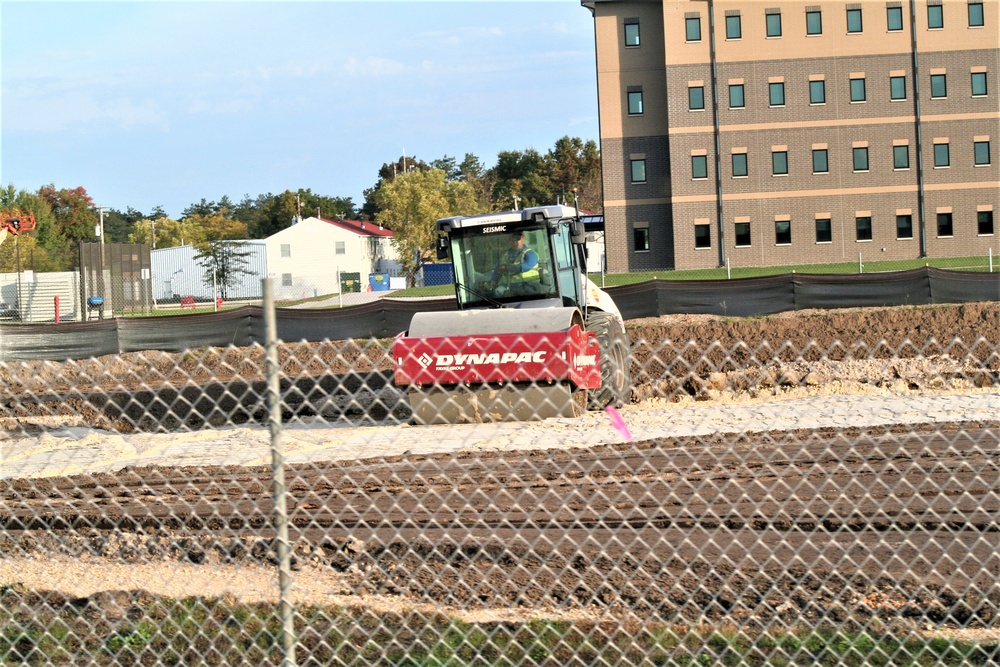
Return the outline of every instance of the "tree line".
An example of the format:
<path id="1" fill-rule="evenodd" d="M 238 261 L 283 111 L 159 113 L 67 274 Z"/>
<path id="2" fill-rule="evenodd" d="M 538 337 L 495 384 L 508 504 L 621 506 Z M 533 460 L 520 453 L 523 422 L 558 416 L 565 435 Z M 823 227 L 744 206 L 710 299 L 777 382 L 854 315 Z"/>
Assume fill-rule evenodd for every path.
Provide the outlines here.
<path id="1" fill-rule="evenodd" d="M 315 215 L 326 218 L 374 221 L 395 232 L 393 240 L 406 271 L 411 274 L 432 255 L 434 221 L 443 217 L 512 209 L 560 202 L 573 203 L 575 194 L 581 210 L 602 211 L 600 155 L 595 141 L 565 136 L 544 154 L 534 149 L 499 152 L 495 166 L 486 168 L 477 156 L 468 152 L 461 161 L 449 155 L 426 163 L 415 156 L 403 156 L 380 167 L 375 185 L 364 191 L 365 202 L 357 207 L 351 198 L 318 194 L 307 188 L 275 194 L 246 195 L 237 203 L 224 194 L 217 202 L 203 199 L 186 207 L 179 218 L 170 218 L 160 206 L 145 212 L 127 206 L 122 210 L 113 207 L 98 209 L 84 187 L 60 188 L 51 183 L 32 193 L 9 184 L 0 189 L 0 211 L 29 211 L 35 214 L 36 229 L 17 236 L 17 252 L 0 252 L 0 273 L 26 269 L 38 271 L 70 271 L 79 265 L 79 244 L 98 241 L 95 232 L 102 229 L 106 243 L 143 243 L 159 248 L 190 244 L 204 252 L 217 241 L 265 238 L 294 224 L 296 219 Z"/>

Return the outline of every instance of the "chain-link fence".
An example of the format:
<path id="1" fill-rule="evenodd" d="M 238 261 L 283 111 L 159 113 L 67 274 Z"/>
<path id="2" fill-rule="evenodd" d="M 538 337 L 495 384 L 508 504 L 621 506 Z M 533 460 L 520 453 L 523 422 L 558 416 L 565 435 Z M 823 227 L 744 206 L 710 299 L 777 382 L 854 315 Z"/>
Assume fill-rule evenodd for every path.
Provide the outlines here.
<path id="1" fill-rule="evenodd" d="M 265 346 L 191 349 L 177 355 L 151 351 L 64 362 L 31 361 L 0 363 L 2 446 L 0 585 L 0 659 L 4 664 L 567 665 L 968 665 L 1000 661 L 1000 345 L 995 304 L 899 310 L 861 318 L 862 334 L 815 315 L 769 324 L 757 338 L 746 323 L 726 319 L 628 322 L 630 394 L 619 408 L 537 421 L 413 425 L 409 388 L 395 384 L 392 340 L 374 339 L 296 343 L 276 340 L 272 306 Z M 546 408 L 548 384 L 534 383 L 537 412 Z"/>

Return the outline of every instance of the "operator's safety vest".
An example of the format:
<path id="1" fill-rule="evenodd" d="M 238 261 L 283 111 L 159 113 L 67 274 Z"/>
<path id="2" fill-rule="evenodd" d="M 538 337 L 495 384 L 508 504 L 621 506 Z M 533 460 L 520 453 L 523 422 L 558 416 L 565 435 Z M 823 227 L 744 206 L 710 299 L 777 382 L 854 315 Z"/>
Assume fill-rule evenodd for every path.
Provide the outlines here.
<path id="1" fill-rule="evenodd" d="M 524 272 L 512 275 L 509 278 L 510 282 L 539 281 L 539 272 L 536 264 L 534 268 Z M 525 247 L 521 250 L 519 254 L 515 256 L 509 256 L 509 260 L 511 264 L 517 263 L 517 265 L 523 264 L 526 255 L 529 249 Z"/>

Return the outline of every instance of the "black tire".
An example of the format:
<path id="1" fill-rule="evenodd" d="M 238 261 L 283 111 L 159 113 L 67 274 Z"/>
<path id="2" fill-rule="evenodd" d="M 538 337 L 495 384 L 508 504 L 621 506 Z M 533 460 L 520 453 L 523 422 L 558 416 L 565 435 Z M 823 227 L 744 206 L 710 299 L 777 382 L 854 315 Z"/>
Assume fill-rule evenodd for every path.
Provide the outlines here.
<path id="1" fill-rule="evenodd" d="M 632 392 L 632 384 L 630 362 L 630 346 L 629 341 L 617 319 L 611 313 L 592 311 L 587 316 L 586 328 L 595 333 L 599 345 L 602 386 L 598 389 L 591 390 L 589 398 L 589 408 L 594 409 L 602 409 L 610 404 L 617 408 L 630 403 Z"/>

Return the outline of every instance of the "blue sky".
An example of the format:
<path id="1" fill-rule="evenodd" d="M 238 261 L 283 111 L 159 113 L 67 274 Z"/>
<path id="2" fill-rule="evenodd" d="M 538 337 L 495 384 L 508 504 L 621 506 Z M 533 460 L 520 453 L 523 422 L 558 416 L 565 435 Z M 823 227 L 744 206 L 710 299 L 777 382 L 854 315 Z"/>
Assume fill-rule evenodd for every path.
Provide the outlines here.
<path id="1" fill-rule="evenodd" d="M 309 2 L 27 2 L 2 0 L 0 10 L 0 185 L 32 191 L 50 182 L 61 188 L 85 187 L 96 205 L 149 212 L 159 204 L 172 218 L 203 198 L 211 201 L 307 188 L 321 195 L 352 198 L 356 206 L 363 204 L 363 190 L 375 184 L 379 167 L 404 153 L 426 161 L 473 152 L 489 168 L 500 151 L 533 148 L 544 153 L 563 135 L 599 140 L 593 19 L 577 0 L 478 2 L 344 2 L 333 0 Z"/>

